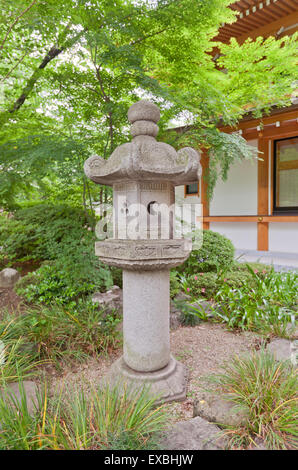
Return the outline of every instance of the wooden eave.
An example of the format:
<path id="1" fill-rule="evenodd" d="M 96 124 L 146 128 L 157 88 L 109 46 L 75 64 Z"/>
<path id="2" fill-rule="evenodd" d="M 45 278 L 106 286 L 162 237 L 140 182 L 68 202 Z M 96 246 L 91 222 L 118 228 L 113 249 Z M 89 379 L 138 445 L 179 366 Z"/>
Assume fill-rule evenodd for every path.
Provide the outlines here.
<path id="1" fill-rule="evenodd" d="M 298 0 L 241 0 L 230 5 L 231 9 L 238 12 L 238 16 L 237 21 L 231 24 L 226 24 L 221 27 L 215 40 L 225 43 L 229 42 L 230 38 L 234 37 L 241 45 L 248 37 L 254 39 L 259 36 L 268 37 L 272 35 L 279 38 L 285 35 L 291 35 L 298 30 Z"/>

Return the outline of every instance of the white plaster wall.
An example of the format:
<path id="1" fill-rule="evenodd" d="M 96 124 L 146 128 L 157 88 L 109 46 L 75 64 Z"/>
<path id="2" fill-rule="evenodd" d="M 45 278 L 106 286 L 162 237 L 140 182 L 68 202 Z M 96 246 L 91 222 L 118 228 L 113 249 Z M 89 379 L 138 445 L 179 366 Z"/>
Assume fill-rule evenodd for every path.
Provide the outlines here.
<path id="1" fill-rule="evenodd" d="M 228 175 L 228 179 L 225 183 L 219 180 L 216 186 L 213 199 L 210 204 L 210 216 L 249 215 L 257 215 L 257 198 L 258 190 L 257 186 L 258 172 L 258 166 L 257 162 L 244 161 L 237 163 L 231 167 Z M 209 229 L 221 233 L 229 238 L 237 249 L 257 250 L 257 224 L 249 222 L 212 222 Z M 279 223 L 275 222 L 269 224 L 269 250 L 279 252 L 298 253 L 298 223 Z M 184 186 L 176 187 L 176 198 L 182 199 L 189 203 L 201 203 L 200 199 L 196 196 L 189 196 L 184 199 Z M 271 204 L 270 197 L 271 199 L 271 161 L 269 161 L 269 180 L 270 182 L 268 190 L 269 196 L 269 209 Z M 258 146 L 258 141 L 254 140 L 247 143 L 256 147 Z M 271 144 L 273 143 L 269 142 L 269 154 Z"/>
<path id="2" fill-rule="evenodd" d="M 248 161 L 244 160 L 236 163 L 230 168 L 227 181 L 218 180 L 210 206 L 210 216 L 239 215 L 257 215 L 257 190 L 258 168 L 257 161 Z M 257 140 L 248 142 L 251 146 L 257 147 Z"/>
<path id="3" fill-rule="evenodd" d="M 234 245 L 236 249 L 257 250 L 257 224 L 252 222 L 210 222 L 210 229 L 223 235 L 230 239 Z"/>
<path id="4" fill-rule="evenodd" d="M 188 195 L 185 199 L 184 194 L 184 190 L 185 186 L 176 186 L 175 189 L 175 194 L 176 200 L 177 202 L 183 200 L 188 203 L 199 203 L 201 202 L 201 198 L 195 195 Z M 201 195 L 201 190 L 200 193 Z"/>
<path id="5" fill-rule="evenodd" d="M 184 186 L 176 186 L 175 189 L 175 196 L 176 200 L 180 199 L 184 199 Z"/>
<path id="6" fill-rule="evenodd" d="M 298 253 L 298 223 L 288 223 L 280 222 L 282 223 L 275 222 L 269 223 L 269 250 L 272 251 L 291 253 Z"/>
<path id="7" fill-rule="evenodd" d="M 176 213 L 178 217 L 175 223 L 175 236 L 179 238 L 182 234 L 182 228 L 187 231 L 188 224 L 191 224 L 193 229 L 198 230 L 202 228 L 202 222 L 197 218 L 201 218 L 203 214 L 203 208 L 201 204 L 201 198 L 196 195 L 184 197 L 184 186 L 179 186 L 175 188 Z M 178 221 L 181 217 L 185 221 L 186 225 L 179 225 Z"/>

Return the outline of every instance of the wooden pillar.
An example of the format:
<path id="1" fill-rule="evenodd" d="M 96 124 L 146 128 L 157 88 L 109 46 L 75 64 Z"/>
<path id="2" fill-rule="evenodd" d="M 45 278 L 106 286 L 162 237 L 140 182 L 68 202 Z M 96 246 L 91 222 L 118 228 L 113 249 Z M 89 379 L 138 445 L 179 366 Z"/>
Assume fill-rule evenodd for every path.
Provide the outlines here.
<path id="1" fill-rule="evenodd" d="M 269 243 L 268 238 L 269 226 L 268 222 L 262 222 L 262 216 L 268 215 L 269 193 L 269 153 L 268 151 L 269 141 L 259 136 L 258 143 L 258 150 L 264 153 L 258 155 L 263 159 L 258 161 L 258 219 L 257 230 L 258 236 L 257 249 L 261 251 L 268 251 L 268 247 Z"/>
<path id="2" fill-rule="evenodd" d="M 202 150 L 201 159 L 202 170 L 201 189 L 201 202 L 203 206 L 203 228 L 204 230 L 208 230 L 210 226 L 210 222 L 204 222 L 204 217 L 210 216 L 209 215 L 209 201 L 207 195 L 208 184 L 207 181 L 207 177 L 209 165 L 209 158 L 207 153 L 206 150 Z"/>

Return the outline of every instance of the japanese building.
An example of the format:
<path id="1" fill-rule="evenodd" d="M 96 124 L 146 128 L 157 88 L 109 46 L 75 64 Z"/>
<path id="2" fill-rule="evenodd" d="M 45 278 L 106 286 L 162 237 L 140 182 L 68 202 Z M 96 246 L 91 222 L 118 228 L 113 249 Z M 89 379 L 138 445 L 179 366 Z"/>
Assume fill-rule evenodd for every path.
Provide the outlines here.
<path id="1" fill-rule="evenodd" d="M 254 146 L 262 152 L 261 156 L 262 160 L 254 161 L 243 161 L 232 166 L 226 182 L 218 181 L 212 200 L 208 203 L 206 182 L 204 175 L 208 167 L 208 155 L 202 154 L 203 177 L 201 183 L 178 188 L 177 193 L 189 202 L 198 202 L 203 204 L 203 228 L 219 232 L 231 239 L 237 249 L 293 253 L 298 253 L 298 101 L 292 98 L 292 104 L 285 108 L 272 108 L 271 114 L 259 119 L 253 118 L 251 113 L 247 113 L 236 128 L 221 127 L 220 130 L 226 132 L 238 132 L 247 140 L 248 144 Z M 243 0 L 234 3 L 231 8 L 240 11 L 236 23 L 222 26 L 216 39 L 226 43 L 233 36 L 241 43 L 248 38 L 275 36 L 277 38 L 294 33 L 298 28 L 298 2 L 294 0 Z"/>

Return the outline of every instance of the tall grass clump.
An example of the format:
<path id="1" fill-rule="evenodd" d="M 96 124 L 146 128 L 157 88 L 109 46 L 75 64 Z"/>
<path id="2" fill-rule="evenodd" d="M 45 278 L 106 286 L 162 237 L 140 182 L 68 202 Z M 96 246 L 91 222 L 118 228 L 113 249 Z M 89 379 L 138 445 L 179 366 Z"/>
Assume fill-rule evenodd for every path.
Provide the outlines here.
<path id="1" fill-rule="evenodd" d="M 2 429 L 0 433 L 0 449 L 4 450 L 11 449 L 36 450 L 40 449 L 63 450 L 85 450 L 126 449 L 137 450 L 158 448 L 158 443 L 161 433 L 165 429 L 168 418 L 164 406 L 156 406 L 156 399 L 151 397 L 148 388 L 133 392 L 129 387 L 123 391 L 119 386 L 111 387 L 107 385 L 87 392 L 81 389 L 62 389 L 49 398 L 46 388 L 39 390 L 37 400 L 39 404 L 34 413 L 29 414 L 25 396 L 19 400 L 7 393 L 6 398 L 0 397 L 0 409 Z"/>
<path id="2" fill-rule="evenodd" d="M 21 335 L 13 337 L 15 336 L 11 334 L 11 328 L 14 320 L 7 323 L 5 321 L 0 323 L 0 387 L 2 382 L 16 381 L 20 375 L 25 378 L 32 376 L 35 372 L 36 367 L 40 362 L 37 357 L 37 353 L 33 350 L 29 351 L 26 350 L 27 346 L 27 342 Z"/>
<path id="3" fill-rule="evenodd" d="M 10 348 L 15 351 L 14 358 L 18 352 L 20 366 L 24 363 L 23 370 L 29 356 L 31 363 L 33 359 L 51 361 L 58 368 L 67 360 L 82 360 L 102 353 L 106 353 L 119 346 L 119 334 L 117 326 L 121 320 L 116 312 L 108 312 L 89 302 L 78 302 L 77 306 L 70 311 L 68 308 L 58 305 L 28 307 L 20 316 L 8 315 L 0 322 L 0 341 L 1 339 L 1 331 L 5 331 L 5 337 L 9 340 Z M 13 363 L 13 356 L 11 361 L 6 361 L 6 368 Z M 30 350 L 30 354 L 26 354 L 26 350 Z"/>
<path id="4" fill-rule="evenodd" d="M 242 427 L 226 429 L 226 433 L 230 438 L 230 446 L 235 447 L 244 447 L 254 443 L 255 438 L 263 439 L 267 449 L 298 449 L 298 430 L 297 426 L 298 412 L 298 385 L 297 374 L 292 365 L 287 361 L 277 362 L 271 354 L 262 350 L 247 356 L 237 356 L 223 366 L 223 373 L 217 374 L 211 379 L 217 385 L 217 390 L 226 399 L 232 402 L 247 413 L 247 421 Z"/>

